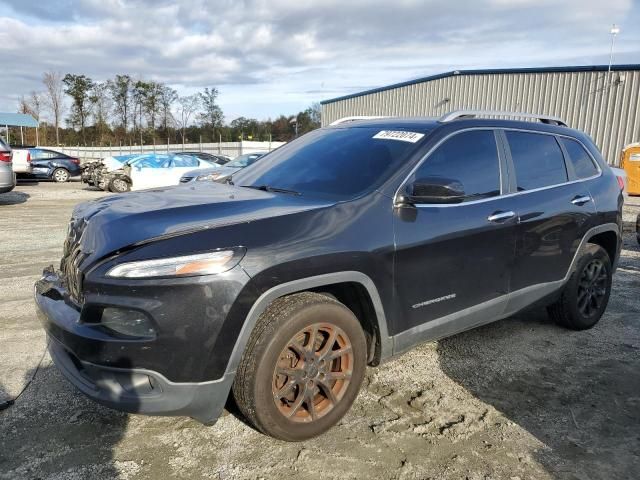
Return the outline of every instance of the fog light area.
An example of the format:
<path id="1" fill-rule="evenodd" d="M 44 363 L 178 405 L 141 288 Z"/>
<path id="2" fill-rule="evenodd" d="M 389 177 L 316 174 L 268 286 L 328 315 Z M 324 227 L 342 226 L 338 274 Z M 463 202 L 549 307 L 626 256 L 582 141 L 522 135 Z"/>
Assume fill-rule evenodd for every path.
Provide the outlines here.
<path id="1" fill-rule="evenodd" d="M 105 308 L 102 313 L 100 324 L 104 327 L 122 335 L 141 338 L 155 338 L 156 333 L 150 320 L 141 312 L 133 310 L 117 308 Z"/>

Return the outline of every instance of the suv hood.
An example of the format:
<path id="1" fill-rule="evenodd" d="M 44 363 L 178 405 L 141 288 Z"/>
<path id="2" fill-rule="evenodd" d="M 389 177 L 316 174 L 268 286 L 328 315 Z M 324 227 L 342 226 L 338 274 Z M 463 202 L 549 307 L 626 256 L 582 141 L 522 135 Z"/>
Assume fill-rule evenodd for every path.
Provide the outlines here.
<path id="1" fill-rule="evenodd" d="M 213 228 L 221 226 L 290 214 L 330 206 L 332 202 L 279 193 L 273 193 L 211 182 L 199 182 L 192 184 L 115 195 L 80 204 L 74 210 L 69 229 L 69 238 L 75 242 L 80 241 L 81 251 L 95 260 L 125 247 L 167 236 L 177 235 L 195 230 Z"/>

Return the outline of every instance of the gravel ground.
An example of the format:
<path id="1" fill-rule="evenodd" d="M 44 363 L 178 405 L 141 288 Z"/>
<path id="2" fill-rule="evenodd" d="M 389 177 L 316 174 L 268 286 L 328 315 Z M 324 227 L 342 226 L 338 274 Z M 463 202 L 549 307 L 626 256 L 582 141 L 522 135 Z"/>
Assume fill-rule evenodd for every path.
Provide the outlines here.
<path id="1" fill-rule="evenodd" d="M 0 196 L 0 284 L 2 288 L 0 310 L 0 400 L 15 397 L 34 374 L 39 361 L 43 359 L 34 380 L 12 407 L 0 413 L 0 479 L 21 478 L 58 479 L 114 478 L 135 479 L 177 477 L 226 479 L 287 478 L 311 475 L 327 479 L 358 478 L 443 478 L 496 479 L 595 478 L 618 479 L 637 478 L 640 462 L 640 252 L 633 233 L 626 233 L 624 249 L 607 314 L 593 330 L 574 333 L 557 327 L 538 309 L 439 342 L 426 344 L 368 373 L 356 404 L 339 425 L 320 438 L 297 444 L 279 442 L 261 435 L 230 414 L 210 428 L 185 418 L 164 418 L 122 414 L 97 405 L 70 387 L 44 353 L 45 339 L 34 313 L 31 290 L 43 267 L 60 259 L 66 224 L 74 203 L 102 195 L 75 182 L 63 185 L 46 183 L 20 184 L 14 192 Z M 635 198 L 625 210 L 625 220 L 630 222 L 640 210 L 640 198 Z"/>

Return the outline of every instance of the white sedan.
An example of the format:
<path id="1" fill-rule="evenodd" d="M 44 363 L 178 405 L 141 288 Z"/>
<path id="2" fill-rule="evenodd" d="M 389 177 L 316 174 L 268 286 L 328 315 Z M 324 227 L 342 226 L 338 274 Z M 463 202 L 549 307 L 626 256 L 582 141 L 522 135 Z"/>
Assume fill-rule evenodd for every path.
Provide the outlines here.
<path id="1" fill-rule="evenodd" d="M 217 164 L 196 158 L 195 156 L 182 154 L 163 154 L 152 153 L 136 156 L 125 161 L 121 168 L 111 171 L 108 175 L 108 189 L 114 192 L 121 192 L 176 185 L 180 184 L 180 178 L 187 172 L 195 170 L 206 169 L 217 166 Z"/>

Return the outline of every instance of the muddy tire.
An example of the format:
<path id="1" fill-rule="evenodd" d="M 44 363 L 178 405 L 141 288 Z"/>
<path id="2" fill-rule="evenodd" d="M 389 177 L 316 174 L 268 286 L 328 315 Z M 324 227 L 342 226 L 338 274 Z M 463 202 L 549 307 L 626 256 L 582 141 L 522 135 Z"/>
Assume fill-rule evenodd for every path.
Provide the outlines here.
<path id="1" fill-rule="evenodd" d="M 578 261 L 575 269 L 564 288 L 560 298 L 553 304 L 548 307 L 548 311 L 552 319 L 560 325 L 573 330 L 582 330 L 591 328 L 599 321 L 607 306 L 610 294 L 612 282 L 612 272 L 611 261 L 606 251 L 598 245 L 588 244 Z"/>
<path id="2" fill-rule="evenodd" d="M 70 177 L 69 171 L 64 168 L 56 168 L 52 173 L 51 179 L 52 178 L 56 183 L 64 183 L 68 181 L 69 181 Z"/>
<path id="3" fill-rule="evenodd" d="M 130 191 L 131 187 L 129 182 L 123 178 L 119 177 L 115 177 L 110 181 L 108 186 L 108 190 L 115 193 L 122 193 Z"/>
<path id="4" fill-rule="evenodd" d="M 348 308 L 339 302 L 324 295 L 308 292 L 303 292 L 275 300 L 259 318 L 250 337 L 237 371 L 233 387 L 234 400 L 247 420 L 263 433 L 287 441 L 300 441 L 320 435 L 337 423 L 350 408 L 357 395 L 365 373 L 367 347 L 364 333 L 358 320 Z"/>

